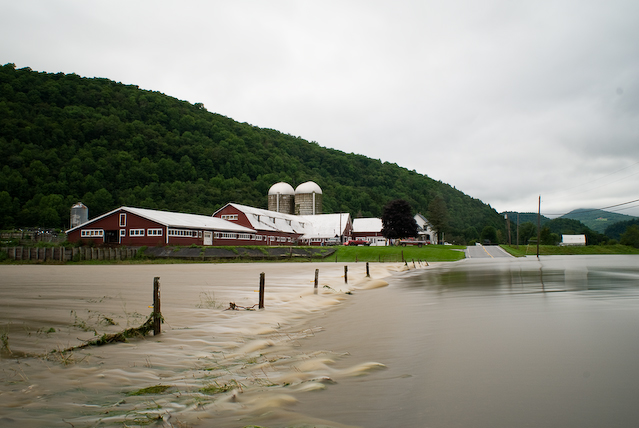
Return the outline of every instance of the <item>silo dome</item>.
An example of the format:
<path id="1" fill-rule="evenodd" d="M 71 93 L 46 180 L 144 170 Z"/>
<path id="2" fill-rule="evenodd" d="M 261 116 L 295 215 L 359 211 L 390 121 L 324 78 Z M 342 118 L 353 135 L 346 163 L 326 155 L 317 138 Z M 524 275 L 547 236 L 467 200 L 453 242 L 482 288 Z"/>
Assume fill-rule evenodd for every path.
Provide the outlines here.
<path id="1" fill-rule="evenodd" d="M 308 181 L 299 185 L 295 190 L 295 194 L 311 194 L 313 193 L 322 194 L 322 190 L 318 184 L 312 181 Z"/>
<path id="2" fill-rule="evenodd" d="M 269 189 L 268 195 L 276 195 L 278 194 L 283 195 L 294 195 L 295 193 L 294 189 L 293 188 L 290 184 L 284 182 L 280 182 L 275 184 Z"/>
<path id="3" fill-rule="evenodd" d="M 294 197 L 295 193 L 293 188 L 290 184 L 283 182 L 279 182 L 270 187 L 268 194 L 268 210 L 288 214 L 293 214 L 294 210 Z"/>

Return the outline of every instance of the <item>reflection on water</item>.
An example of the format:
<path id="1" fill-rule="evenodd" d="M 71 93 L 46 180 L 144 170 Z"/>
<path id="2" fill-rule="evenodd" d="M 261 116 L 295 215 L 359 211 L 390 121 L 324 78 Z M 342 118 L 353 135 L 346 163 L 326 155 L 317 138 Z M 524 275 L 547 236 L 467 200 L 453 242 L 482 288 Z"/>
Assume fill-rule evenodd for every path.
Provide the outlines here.
<path id="1" fill-rule="evenodd" d="M 340 422 L 367 427 L 410 426 L 447 427 L 571 427 L 636 426 L 639 420 L 639 357 L 639 259 L 635 256 L 572 256 L 480 261 L 469 260 L 415 273 L 396 282 L 386 289 L 359 296 L 355 305 L 330 317 L 324 322 L 325 332 L 312 339 L 312 345 L 351 353 L 352 358 L 372 358 L 386 365 L 387 370 L 361 380 L 346 381 L 300 404 L 301 410 Z"/>
<path id="2" fill-rule="evenodd" d="M 517 293 L 575 291 L 611 291 L 615 289 L 623 289 L 627 292 L 626 288 L 637 284 L 639 280 L 639 267 L 634 256 L 622 257 L 588 256 L 581 257 L 567 256 L 552 256 L 554 257 L 528 258 L 524 260 L 498 259 L 489 261 L 467 260 L 459 264 L 447 265 L 416 278 L 411 278 L 410 286 L 428 287 L 442 293 L 449 291 L 462 291 L 477 292 L 483 295 L 487 293 Z"/>

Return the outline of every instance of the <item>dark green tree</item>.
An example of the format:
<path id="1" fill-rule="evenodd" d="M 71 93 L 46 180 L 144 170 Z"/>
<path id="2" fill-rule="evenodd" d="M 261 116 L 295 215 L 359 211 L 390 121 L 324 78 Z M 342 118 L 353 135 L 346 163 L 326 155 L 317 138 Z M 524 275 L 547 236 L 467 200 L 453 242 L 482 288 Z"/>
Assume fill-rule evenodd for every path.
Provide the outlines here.
<path id="1" fill-rule="evenodd" d="M 524 245 L 528 244 L 529 240 L 534 237 L 535 239 L 537 232 L 537 228 L 535 224 L 531 222 L 526 222 L 521 224 L 519 233 L 520 239 L 519 243 Z"/>
<path id="2" fill-rule="evenodd" d="M 447 231 L 449 219 L 446 203 L 442 195 L 438 194 L 429 202 L 427 216 L 428 220 L 432 227 L 436 231 L 437 239 L 438 244 L 442 238 L 442 234 Z"/>
<path id="3" fill-rule="evenodd" d="M 492 226 L 487 226 L 482 230 L 481 237 L 482 243 L 491 243 L 495 244 L 498 243 L 497 230 Z"/>
<path id="4" fill-rule="evenodd" d="M 546 226 L 543 226 L 541 230 L 540 235 L 541 241 L 539 242 L 543 245 L 556 245 L 559 243 L 560 239 L 558 234 L 554 233 L 552 233 L 550 227 Z"/>
<path id="5" fill-rule="evenodd" d="M 383 208 L 382 219 L 382 235 L 388 239 L 398 239 L 417 236 L 418 226 L 411 212 L 411 208 L 408 202 L 404 200 L 398 199 L 390 202 Z"/>
<path id="6" fill-rule="evenodd" d="M 620 244 L 625 245 L 632 246 L 639 249 L 639 227 L 636 225 L 630 225 L 626 230 L 621 236 Z"/>

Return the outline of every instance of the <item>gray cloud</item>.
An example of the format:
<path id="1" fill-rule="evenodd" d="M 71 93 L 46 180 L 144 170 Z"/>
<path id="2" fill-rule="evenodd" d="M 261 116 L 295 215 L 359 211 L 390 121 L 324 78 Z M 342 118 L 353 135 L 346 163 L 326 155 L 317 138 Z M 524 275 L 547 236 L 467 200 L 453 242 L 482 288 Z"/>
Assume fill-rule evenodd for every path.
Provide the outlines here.
<path id="1" fill-rule="evenodd" d="M 194 102 L 203 102 L 207 109 L 257 126 L 277 129 L 330 147 L 393 162 L 448 183 L 500 210 L 534 211 L 541 193 L 544 211 L 562 213 L 578 207 L 602 207 L 636 199 L 639 180 L 639 83 L 638 2 L 632 1 L 561 0 L 536 2 L 490 0 L 482 2 L 340 1 L 309 2 L 289 1 L 193 1 L 180 3 L 164 1 L 44 1 L 15 2 L 2 0 L 0 62 L 46 71 L 105 77 Z M 639 207 L 621 212 L 639 215 Z"/>

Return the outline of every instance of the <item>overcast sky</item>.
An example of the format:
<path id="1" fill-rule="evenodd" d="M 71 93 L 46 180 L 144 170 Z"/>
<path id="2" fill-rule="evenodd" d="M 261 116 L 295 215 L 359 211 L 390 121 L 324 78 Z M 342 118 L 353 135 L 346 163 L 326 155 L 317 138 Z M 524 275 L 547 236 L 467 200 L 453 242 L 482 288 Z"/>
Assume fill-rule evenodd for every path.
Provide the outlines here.
<path id="1" fill-rule="evenodd" d="M 102 77 L 160 92 L 193 103 L 202 102 L 208 110 L 260 127 L 276 129 L 328 147 L 394 163 L 447 183 L 501 211 L 536 212 L 539 194 L 542 198 L 542 214 L 562 214 L 576 208 L 603 208 L 639 199 L 639 0 L 514 0 L 378 1 L 230 0 L 172 1 L 0 0 L 0 64 L 11 63 L 38 71 L 74 73 L 88 77 Z M 639 217 L 639 202 L 609 209 Z"/>

